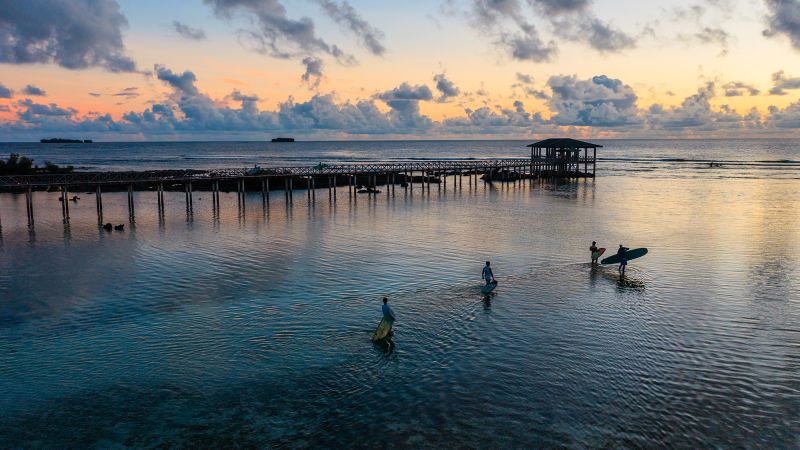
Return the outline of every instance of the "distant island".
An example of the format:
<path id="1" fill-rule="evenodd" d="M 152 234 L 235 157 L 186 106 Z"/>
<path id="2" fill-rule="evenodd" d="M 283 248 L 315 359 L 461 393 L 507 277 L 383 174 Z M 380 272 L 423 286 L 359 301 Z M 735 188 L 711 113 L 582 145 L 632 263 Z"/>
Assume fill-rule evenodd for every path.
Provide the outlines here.
<path id="1" fill-rule="evenodd" d="M 277 137 L 279 138 L 274 138 L 273 137 L 272 142 L 284 142 L 282 143 L 291 142 L 295 142 L 295 139 L 293 138 Z"/>
<path id="2" fill-rule="evenodd" d="M 68 139 L 60 138 L 55 138 L 51 139 L 41 139 L 40 141 L 41 143 L 50 144 L 73 143 L 93 143 L 93 140 Z"/>

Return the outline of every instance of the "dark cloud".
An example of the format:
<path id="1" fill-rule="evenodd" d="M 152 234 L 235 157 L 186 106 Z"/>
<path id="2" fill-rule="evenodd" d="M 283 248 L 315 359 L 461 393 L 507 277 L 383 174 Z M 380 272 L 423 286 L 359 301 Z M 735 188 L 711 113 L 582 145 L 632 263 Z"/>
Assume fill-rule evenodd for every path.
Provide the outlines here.
<path id="1" fill-rule="evenodd" d="M 19 108 L 17 113 L 19 118 L 28 123 L 35 123 L 40 122 L 52 117 L 56 117 L 63 118 L 67 120 L 71 119 L 78 111 L 71 108 L 63 108 L 54 103 L 47 105 L 34 103 L 30 98 L 16 102 Z"/>
<path id="2" fill-rule="evenodd" d="M 759 95 L 760 91 L 756 88 L 753 85 L 738 81 L 734 82 L 730 82 L 726 83 L 722 86 L 725 96 L 730 97 L 741 96 L 746 94 L 752 96 Z"/>
<path id="3" fill-rule="evenodd" d="M 178 21 L 173 21 L 172 25 L 175 32 L 182 37 L 191 40 L 195 40 L 197 41 L 206 39 L 206 34 L 204 30 L 196 28 L 191 27 Z"/>
<path id="4" fill-rule="evenodd" d="M 600 52 L 616 52 L 634 47 L 636 43 L 633 37 L 596 17 L 588 8 L 589 0 L 473 0 L 471 4 L 470 15 L 474 21 L 484 33 L 488 32 L 496 36 L 496 42 L 510 54 L 512 58 L 523 61 L 544 62 L 553 60 L 559 51 L 555 41 L 542 38 L 539 31 L 538 25 L 543 23 L 549 26 L 552 32 L 562 40 L 583 43 Z M 531 20 L 531 15 L 536 16 L 535 20 Z"/>
<path id="5" fill-rule="evenodd" d="M 783 35 L 789 38 L 792 46 L 796 49 L 800 50 L 800 3 L 796 0 L 765 0 L 768 12 L 766 19 L 769 27 L 763 31 L 763 34 L 768 37 Z"/>
<path id="6" fill-rule="evenodd" d="M 548 81 L 548 85 L 553 93 L 548 101 L 548 105 L 554 114 L 550 120 L 555 124 L 562 125 L 604 127 L 616 127 L 633 125 L 641 122 L 636 104 L 637 96 L 631 87 L 620 80 L 610 78 L 604 75 L 599 75 L 587 80 L 580 80 L 575 76 L 553 76 Z"/>
<path id="7" fill-rule="evenodd" d="M 787 76 L 783 70 L 780 70 L 772 75 L 773 86 L 768 93 L 771 95 L 785 95 L 787 94 L 786 90 L 800 89 L 800 77 L 793 77 Z"/>
<path id="8" fill-rule="evenodd" d="M 373 54 L 379 56 L 383 55 L 386 50 L 382 42 L 385 34 L 376 28 L 363 19 L 358 13 L 349 3 L 345 1 L 340 4 L 330 0 L 316 0 L 330 18 L 340 25 L 353 32 L 359 39 L 364 47 Z"/>
<path id="9" fill-rule="evenodd" d="M 196 81 L 196 77 L 193 72 L 187 70 L 180 74 L 175 73 L 164 66 L 160 65 L 155 65 L 154 68 L 155 73 L 158 79 L 165 82 L 176 90 L 184 94 L 191 96 L 197 95 L 198 91 L 194 84 Z"/>
<path id="10" fill-rule="evenodd" d="M 445 74 L 441 73 L 434 76 L 435 87 L 441 94 L 437 101 L 444 102 L 451 98 L 460 95 L 460 90 L 451 80 L 447 79 Z"/>
<path id="11" fill-rule="evenodd" d="M 116 93 L 112 94 L 112 96 L 129 98 L 129 99 L 138 97 L 141 95 L 140 94 L 137 87 L 127 87 Z"/>
<path id="12" fill-rule="evenodd" d="M 290 19 L 285 8 L 279 0 L 204 0 L 206 4 L 211 5 L 218 17 L 230 20 L 239 15 L 243 16 L 255 26 L 248 30 L 240 30 L 240 36 L 253 46 L 256 51 L 275 57 L 286 59 L 311 54 L 325 53 L 345 64 L 355 64 L 355 58 L 317 36 L 314 22 L 310 18 Z"/>
<path id="13" fill-rule="evenodd" d="M 321 59 L 314 57 L 305 57 L 302 61 L 305 67 L 305 71 L 301 78 L 304 82 L 308 84 L 310 89 L 315 89 L 319 87 L 323 74 L 323 62 Z"/>
<path id="14" fill-rule="evenodd" d="M 583 13 L 575 17 L 553 18 L 551 22 L 556 34 L 563 39 L 573 42 L 580 42 L 586 44 L 591 48 L 600 52 L 616 52 L 635 47 L 636 43 L 635 38 L 620 30 L 616 29 L 611 25 L 602 21 L 589 13 Z"/>
<path id="15" fill-rule="evenodd" d="M 26 1 L 4 1 L 0 7 L 0 62 L 14 64 L 37 63 L 54 63 L 69 69 L 83 69 L 89 67 L 102 67 L 113 72 L 131 72 L 136 70 L 135 63 L 126 54 L 121 31 L 128 23 L 115 0 L 30 0 Z"/>
<path id="16" fill-rule="evenodd" d="M 531 97 L 542 100 L 546 100 L 550 99 L 550 97 L 546 92 L 542 90 L 538 90 L 530 87 L 528 87 L 524 89 L 524 91 L 526 96 Z"/>
<path id="17" fill-rule="evenodd" d="M 93 97 L 100 97 L 102 94 L 94 92 L 90 92 L 87 94 Z"/>
<path id="18" fill-rule="evenodd" d="M 529 4 L 540 8 L 543 13 L 547 15 L 556 15 L 581 11 L 587 8 L 591 0 L 527 0 Z"/>
<path id="19" fill-rule="evenodd" d="M 519 83 L 527 85 L 529 84 L 533 84 L 534 83 L 534 79 L 532 76 L 518 72 L 516 74 L 516 79 Z"/>
<path id="20" fill-rule="evenodd" d="M 558 51 L 554 41 L 550 41 L 546 43 L 541 39 L 537 30 L 532 24 L 523 23 L 519 25 L 519 31 L 513 32 L 502 32 L 499 42 L 507 50 L 514 59 L 522 61 L 543 62 L 551 61 L 556 55 Z"/>
<path id="21" fill-rule="evenodd" d="M 46 96 L 46 92 L 43 90 L 33 85 L 29 84 L 24 88 L 23 88 L 22 92 L 24 95 L 33 96 Z"/>
<path id="22" fill-rule="evenodd" d="M 423 130 L 429 128 L 432 123 L 431 119 L 421 114 L 419 107 L 419 102 L 432 100 L 433 96 L 432 92 L 428 86 L 424 85 L 417 85 L 413 86 L 405 82 L 393 89 L 377 95 L 377 97 L 386 103 L 392 109 L 389 113 L 389 120 L 395 127 L 402 130 L 419 129 Z"/>
<path id="23" fill-rule="evenodd" d="M 13 97 L 13 91 L 9 88 L 0 83 L 0 98 L 2 98 L 9 99 Z"/>
<path id="24" fill-rule="evenodd" d="M 431 100 L 433 96 L 432 92 L 428 86 L 424 85 L 414 85 L 404 82 L 399 86 L 391 90 L 380 93 L 377 97 L 385 101 L 410 101 Z"/>
<path id="25" fill-rule="evenodd" d="M 620 30 L 614 29 L 611 25 L 593 17 L 586 20 L 582 26 L 584 30 L 583 34 L 587 43 L 594 49 L 603 52 L 615 52 L 635 47 L 635 42 L 634 38 Z"/>

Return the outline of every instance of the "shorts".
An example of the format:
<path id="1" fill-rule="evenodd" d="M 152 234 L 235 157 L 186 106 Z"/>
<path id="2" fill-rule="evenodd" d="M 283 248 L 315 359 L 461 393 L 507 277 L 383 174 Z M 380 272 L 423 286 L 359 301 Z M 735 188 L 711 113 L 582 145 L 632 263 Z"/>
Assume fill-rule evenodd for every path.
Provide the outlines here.
<path id="1" fill-rule="evenodd" d="M 622 258 L 620 262 L 620 265 L 623 266 L 627 266 L 628 261 L 627 258 Z"/>

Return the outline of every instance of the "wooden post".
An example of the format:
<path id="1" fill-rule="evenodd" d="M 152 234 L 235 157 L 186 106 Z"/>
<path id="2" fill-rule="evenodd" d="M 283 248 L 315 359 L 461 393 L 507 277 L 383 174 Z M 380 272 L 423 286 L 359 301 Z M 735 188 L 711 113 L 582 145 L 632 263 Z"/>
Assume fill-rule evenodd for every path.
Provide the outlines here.
<path id="1" fill-rule="evenodd" d="M 63 217 L 64 221 L 69 221 L 68 187 L 65 183 L 62 188 L 63 210 Z"/>
<path id="2" fill-rule="evenodd" d="M 97 183 L 96 190 L 96 205 L 98 220 L 98 224 L 102 225 L 103 221 L 103 211 L 102 198 L 101 185 Z"/>
<path id="3" fill-rule="evenodd" d="M 34 217 L 32 197 L 32 186 L 28 184 L 26 192 L 26 205 L 28 225 L 33 227 L 34 221 Z"/>
<path id="4" fill-rule="evenodd" d="M 333 175 L 332 177 L 333 181 L 333 196 L 334 202 L 337 198 L 337 188 L 338 180 L 337 175 Z"/>
<path id="5" fill-rule="evenodd" d="M 596 146 L 593 150 L 593 171 L 592 176 L 595 177 L 596 169 Z"/>

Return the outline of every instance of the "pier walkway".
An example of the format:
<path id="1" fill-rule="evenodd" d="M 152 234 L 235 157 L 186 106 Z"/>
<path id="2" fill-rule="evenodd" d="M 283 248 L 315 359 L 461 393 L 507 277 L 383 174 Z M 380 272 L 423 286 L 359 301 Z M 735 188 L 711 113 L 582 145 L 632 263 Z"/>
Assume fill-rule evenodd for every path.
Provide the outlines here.
<path id="1" fill-rule="evenodd" d="M 219 207 L 219 190 L 236 190 L 242 203 L 246 192 L 260 191 L 264 202 L 268 202 L 271 190 L 283 190 L 287 198 L 292 198 L 294 189 L 306 189 L 310 198 L 317 188 L 327 188 L 335 199 L 337 186 L 346 186 L 351 197 L 358 193 L 376 194 L 378 185 L 391 186 L 392 192 L 397 184 L 413 190 L 415 182 L 429 189 L 431 183 L 439 183 L 446 188 L 448 178 L 455 177 L 460 185 L 464 176 L 468 176 L 468 183 L 477 185 L 480 174 L 487 181 L 515 181 L 536 178 L 573 178 L 594 177 L 595 158 L 573 158 L 570 165 L 565 165 L 563 158 L 534 157 L 528 158 L 512 158 L 477 160 L 430 160 L 358 163 L 338 165 L 319 164 L 315 166 L 277 167 L 201 170 L 167 170 L 104 172 L 79 172 L 63 174 L 9 175 L 0 177 L 0 192 L 25 192 L 29 226 L 34 224 L 33 190 L 61 191 L 61 207 L 65 223 L 69 220 L 69 193 L 91 190 L 96 194 L 98 224 L 103 222 L 102 192 L 127 191 L 130 217 L 134 215 L 134 191 L 153 191 L 157 193 L 159 216 L 165 211 L 163 190 L 185 191 L 187 211 L 192 209 L 192 191 L 197 190 L 211 191 L 215 208 Z M 584 171 L 578 171 L 582 164 Z"/>

